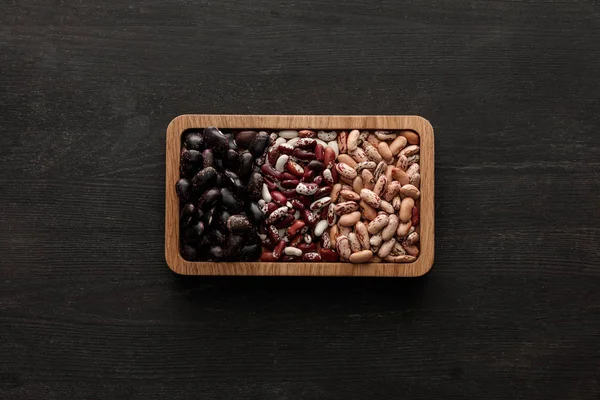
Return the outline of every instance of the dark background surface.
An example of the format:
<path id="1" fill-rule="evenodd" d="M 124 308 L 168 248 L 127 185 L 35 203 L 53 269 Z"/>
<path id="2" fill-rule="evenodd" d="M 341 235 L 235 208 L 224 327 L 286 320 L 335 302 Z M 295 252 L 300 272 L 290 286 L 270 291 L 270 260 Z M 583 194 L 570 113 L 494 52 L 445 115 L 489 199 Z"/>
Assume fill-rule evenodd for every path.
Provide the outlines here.
<path id="1" fill-rule="evenodd" d="M 77 2 L 21 0 L 1 2 L 0 27 L 0 399 L 434 399 L 599 399 L 600 393 L 600 6 L 597 2 L 489 1 L 313 1 L 282 3 L 275 1 L 144 1 L 96 0 Z M 436 261 L 430 275 L 417 279 L 180 278 L 169 271 L 163 256 L 165 128 L 172 118 L 182 113 L 419 114 L 431 120 L 436 134 Z"/>

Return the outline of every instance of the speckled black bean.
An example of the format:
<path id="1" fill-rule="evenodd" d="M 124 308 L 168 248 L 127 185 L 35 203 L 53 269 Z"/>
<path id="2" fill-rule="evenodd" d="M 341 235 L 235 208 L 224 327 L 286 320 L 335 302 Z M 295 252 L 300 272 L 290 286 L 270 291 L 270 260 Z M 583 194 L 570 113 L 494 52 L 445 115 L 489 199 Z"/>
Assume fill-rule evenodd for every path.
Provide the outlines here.
<path id="1" fill-rule="evenodd" d="M 239 251 L 243 245 L 245 240 L 243 236 L 231 234 L 228 237 L 224 246 L 224 259 L 234 261 L 239 255 Z"/>
<path id="2" fill-rule="evenodd" d="M 238 175 L 231 171 L 225 171 L 225 175 L 228 179 L 229 180 L 228 185 L 232 188 L 234 193 L 237 195 L 245 194 L 246 190 L 246 189 L 242 182 L 239 178 Z"/>
<path id="3" fill-rule="evenodd" d="M 224 155 L 229 148 L 229 142 L 228 138 L 224 135 L 215 127 L 207 127 L 204 131 L 204 138 L 206 147 L 212 149 L 216 155 Z"/>
<path id="4" fill-rule="evenodd" d="M 233 150 L 237 150 L 238 148 L 238 146 L 236 142 L 235 141 L 234 135 L 230 133 L 226 133 L 228 134 L 223 135 L 227 138 L 228 142 L 229 149 Z"/>
<path id="5" fill-rule="evenodd" d="M 218 245 L 220 246 L 224 244 L 226 240 L 226 234 L 218 230 L 215 231 L 210 233 L 210 243 L 213 245 Z"/>
<path id="6" fill-rule="evenodd" d="M 190 150 L 201 150 L 204 144 L 204 138 L 201 132 L 195 131 L 186 131 L 183 135 L 183 142 L 185 147 Z"/>
<path id="7" fill-rule="evenodd" d="M 184 149 L 181 154 L 180 161 L 180 174 L 185 177 L 191 176 L 195 173 L 201 168 L 203 159 L 202 155 L 199 151 L 195 150 L 190 150 Z"/>
<path id="8" fill-rule="evenodd" d="M 200 240 L 205 230 L 205 226 L 203 222 L 199 221 L 189 226 L 189 227 L 184 230 L 183 240 L 187 243 L 194 243 Z"/>
<path id="9" fill-rule="evenodd" d="M 217 245 L 209 247 L 208 252 L 208 259 L 212 261 L 219 261 L 223 260 L 224 256 L 224 252 L 222 247 L 220 246 L 215 246 Z"/>
<path id="10" fill-rule="evenodd" d="M 263 220 L 264 216 L 264 215 L 257 203 L 251 202 L 252 203 L 248 203 L 248 205 L 246 208 L 246 214 L 251 222 L 256 225 L 257 225 Z"/>
<path id="11" fill-rule="evenodd" d="M 195 175 L 192 180 L 192 184 L 195 191 L 200 192 L 207 188 L 216 184 L 217 176 L 217 171 L 213 167 L 209 167 L 202 170 Z"/>
<path id="12" fill-rule="evenodd" d="M 262 250 L 260 244 L 255 244 L 251 245 L 245 246 L 239 251 L 239 260 L 242 261 L 253 261 L 259 259 L 261 255 Z"/>
<path id="13" fill-rule="evenodd" d="M 181 209 L 180 223 L 182 227 L 186 227 L 190 225 L 192 222 L 197 216 L 197 207 L 195 207 L 193 203 L 189 203 L 184 205 Z"/>
<path id="14" fill-rule="evenodd" d="M 261 131 L 253 138 L 248 148 L 248 149 L 256 159 L 262 156 L 269 144 L 269 135 L 265 132 Z"/>
<path id="15" fill-rule="evenodd" d="M 243 182 L 247 182 L 252 172 L 253 168 L 254 158 L 251 153 L 246 151 L 239 155 L 240 162 L 239 163 L 239 175 Z"/>
<path id="16" fill-rule="evenodd" d="M 243 215 L 238 214 L 238 215 L 231 215 L 227 221 L 227 227 L 229 231 L 235 234 L 244 235 L 252 231 L 253 228 L 251 223 L 247 217 Z"/>
<path id="17" fill-rule="evenodd" d="M 251 200 L 256 201 L 260 199 L 263 185 L 263 177 L 260 173 L 254 172 L 251 175 L 247 186 L 248 194 Z"/>
<path id="18" fill-rule="evenodd" d="M 203 168 L 214 167 L 215 165 L 215 159 L 213 151 L 210 149 L 206 149 L 202 152 L 203 164 Z"/>
<path id="19" fill-rule="evenodd" d="M 225 159 L 225 165 L 226 169 L 236 172 L 239 170 L 240 162 L 240 158 L 237 152 L 238 151 L 232 150 L 234 149 L 229 149 L 226 154 Z"/>

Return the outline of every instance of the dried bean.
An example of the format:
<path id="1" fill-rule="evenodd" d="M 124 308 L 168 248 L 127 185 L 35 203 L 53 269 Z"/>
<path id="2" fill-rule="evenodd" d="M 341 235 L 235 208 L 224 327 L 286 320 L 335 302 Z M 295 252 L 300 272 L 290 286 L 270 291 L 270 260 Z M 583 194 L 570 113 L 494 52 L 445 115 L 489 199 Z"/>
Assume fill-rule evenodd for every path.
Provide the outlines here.
<path id="1" fill-rule="evenodd" d="M 389 214 L 391 214 L 395 213 L 394 207 L 388 202 L 384 200 L 382 200 L 380 204 L 380 209 L 384 211 Z"/>
<path id="2" fill-rule="evenodd" d="M 348 239 L 351 249 L 352 253 L 354 253 L 358 252 L 362 250 L 361 245 L 355 233 L 351 231 L 348 235 Z"/>
<path id="3" fill-rule="evenodd" d="M 369 234 L 373 235 L 379 232 L 385 227 L 387 226 L 389 222 L 389 218 L 387 214 L 380 214 L 368 224 L 367 229 Z"/>
<path id="4" fill-rule="evenodd" d="M 340 154 L 337 159 L 338 162 L 346 164 L 355 169 L 358 164 L 357 163 L 354 159 L 347 154 Z"/>
<path id="5" fill-rule="evenodd" d="M 353 189 L 356 193 L 360 193 L 360 192 L 364 187 L 364 185 L 361 177 L 360 176 L 356 176 L 352 182 L 352 185 Z"/>
<path id="6" fill-rule="evenodd" d="M 408 157 L 418 153 L 420 149 L 418 145 L 410 145 L 401 150 L 399 154 Z"/>
<path id="7" fill-rule="evenodd" d="M 407 144 L 407 139 L 403 136 L 397 136 L 390 145 L 389 148 L 393 155 L 394 156 L 398 155 L 398 154 Z"/>
<path id="8" fill-rule="evenodd" d="M 377 216 L 377 210 L 368 204 L 363 200 L 361 200 L 359 204 L 361 211 L 362 217 L 370 221 L 376 218 Z"/>
<path id="9" fill-rule="evenodd" d="M 387 225 L 388 226 L 385 226 L 381 233 L 382 234 L 382 238 L 384 241 L 388 241 L 396 235 L 396 232 L 400 222 L 399 218 L 394 214 L 389 215 L 389 221 Z"/>
<path id="10" fill-rule="evenodd" d="M 387 179 L 385 175 L 381 175 L 377 181 L 373 190 L 373 191 L 377 196 L 381 196 L 386 187 L 387 183 Z"/>
<path id="11" fill-rule="evenodd" d="M 361 217 L 361 213 L 359 211 L 355 211 L 355 212 L 348 213 L 343 215 L 339 218 L 338 225 L 345 227 L 353 226 L 359 221 Z"/>
<path id="12" fill-rule="evenodd" d="M 360 243 L 362 248 L 365 249 L 369 249 L 370 247 L 369 239 L 370 239 L 367 227 L 362 221 L 359 221 L 355 226 L 355 230 L 356 236 Z"/>
<path id="13" fill-rule="evenodd" d="M 390 133 L 389 131 L 383 130 L 378 130 L 374 132 L 374 134 L 378 139 L 383 141 L 388 140 L 395 139 L 397 135 L 396 133 Z"/>
<path id="14" fill-rule="evenodd" d="M 334 210 L 335 214 L 340 215 L 348 214 L 353 212 L 358 211 L 359 207 L 357 203 L 353 201 L 348 201 L 340 203 L 339 203 L 334 206 Z"/>
<path id="15" fill-rule="evenodd" d="M 361 148 L 357 148 L 351 152 L 349 154 L 356 163 L 366 162 L 369 160 L 367 155 L 365 151 Z"/>
<path id="16" fill-rule="evenodd" d="M 412 210 L 414 206 L 414 199 L 410 198 L 411 197 L 407 197 L 402 200 L 400 209 L 399 214 L 400 220 L 403 222 L 407 222 L 411 220 L 412 214 Z"/>
<path id="17" fill-rule="evenodd" d="M 299 137 L 302 138 L 316 138 L 317 134 L 315 131 L 309 130 L 300 130 L 299 133 Z"/>
<path id="18" fill-rule="evenodd" d="M 350 255 L 349 260 L 350 262 L 359 264 L 371 262 L 373 259 L 373 252 L 370 250 L 363 250 L 357 252 Z"/>
<path id="19" fill-rule="evenodd" d="M 318 251 L 324 261 L 333 262 L 337 261 L 339 260 L 339 256 L 334 250 L 326 248 L 322 248 Z"/>
<path id="20" fill-rule="evenodd" d="M 402 222 L 400 223 L 396 232 L 396 233 L 398 237 L 402 237 L 406 236 L 411 228 L 412 224 L 411 221 L 407 221 L 409 222 Z"/>
<path id="21" fill-rule="evenodd" d="M 380 142 L 377 148 L 380 154 L 387 163 L 388 163 L 392 162 L 393 158 L 393 156 L 392 152 L 390 148 L 386 142 Z"/>
<path id="22" fill-rule="evenodd" d="M 288 139 L 290 139 L 298 137 L 299 133 L 297 130 L 281 130 L 278 135 L 283 138 Z"/>
<path id="23" fill-rule="evenodd" d="M 384 242 L 381 246 L 377 254 L 380 258 L 384 258 L 389 255 L 393 248 L 396 242 L 397 241 L 393 238 L 389 240 Z"/>
<path id="24" fill-rule="evenodd" d="M 360 174 L 363 170 L 367 169 L 368 170 L 374 170 L 377 166 L 377 164 L 371 161 L 365 161 L 358 163 L 355 167 L 356 171 Z"/>
<path id="25" fill-rule="evenodd" d="M 357 130 L 353 130 L 348 134 L 347 141 L 347 151 L 350 152 L 354 150 L 358 147 L 358 141 L 360 134 L 361 133 Z"/>
<path id="26" fill-rule="evenodd" d="M 347 153 L 347 132 L 343 131 L 342 131 L 338 134 L 337 138 L 337 142 L 338 146 L 339 154 Z"/>
<path id="27" fill-rule="evenodd" d="M 321 144 L 317 144 L 317 145 L 315 148 L 315 158 L 319 161 L 323 162 L 324 160 L 324 148 Z"/>

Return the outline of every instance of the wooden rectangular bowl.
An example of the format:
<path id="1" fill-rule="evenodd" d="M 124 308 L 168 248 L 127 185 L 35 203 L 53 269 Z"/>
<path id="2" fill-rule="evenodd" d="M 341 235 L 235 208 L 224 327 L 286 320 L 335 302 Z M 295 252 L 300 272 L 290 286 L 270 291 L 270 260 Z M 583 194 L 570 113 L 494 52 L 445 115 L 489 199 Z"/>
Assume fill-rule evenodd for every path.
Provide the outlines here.
<path id="1" fill-rule="evenodd" d="M 166 194 L 165 227 L 165 255 L 168 266 L 176 273 L 184 275 L 239 275 L 272 276 L 324 276 L 389 277 L 414 277 L 423 275 L 430 270 L 434 259 L 434 139 L 432 125 L 425 119 L 418 116 L 324 116 L 302 115 L 181 115 L 172 120 L 167 129 L 166 142 Z M 378 263 L 362 264 L 319 262 L 304 263 L 300 262 L 190 262 L 183 259 L 179 252 L 179 203 L 175 188 L 179 176 L 180 136 L 186 130 L 192 128 L 204 128 L 208 126 L 215 126 L 221 129 L 269 129 L 273 130 L 290 129 L 341 130 L 361 129 L 368 130 L 391 130 L 410 129 L 420 134 L 420 157 L 421 189 L 420 206 L 420 255 L 416 261 L 411 263 Z"/>

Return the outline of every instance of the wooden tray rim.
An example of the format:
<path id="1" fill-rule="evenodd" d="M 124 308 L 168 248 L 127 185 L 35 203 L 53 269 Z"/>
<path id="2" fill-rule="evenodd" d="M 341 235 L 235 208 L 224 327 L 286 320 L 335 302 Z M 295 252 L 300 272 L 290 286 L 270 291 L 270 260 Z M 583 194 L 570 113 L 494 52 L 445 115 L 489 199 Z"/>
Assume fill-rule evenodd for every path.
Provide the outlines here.
<path id="1" fill-rule="evenodd" d="M 175 117 L 167 127 L 166 141 L 165 258 L 170 269 L 179 275 L 222 276 L 343 276 L 366 277 L 415 277 L 424 275 L 432 268 L 434 257 L 434 139 L 433 128 L 430 122 L 421 116 L 403 115 L 264 115 L 186 114 Z M 358 265 L 347 263 L 316 263 L 216 262 L 192 262 L 184 260 L 179 253 L 179 206 L 174 184 L 179 178 L 180 137 L 183 131 L 192 128 L 203 128 L 210 125 L 225 129 L 313 129 L 318 130 L 339 129 L 387 129 L 391 130 L 408 129 L 413 130 L 420 135 L 421 157 L 420 163 L 421 173 L 421 254 L 414 263 L 373 263 Z"/>

